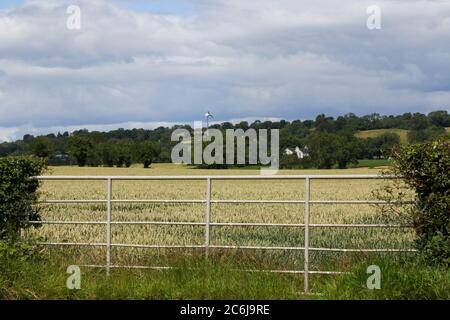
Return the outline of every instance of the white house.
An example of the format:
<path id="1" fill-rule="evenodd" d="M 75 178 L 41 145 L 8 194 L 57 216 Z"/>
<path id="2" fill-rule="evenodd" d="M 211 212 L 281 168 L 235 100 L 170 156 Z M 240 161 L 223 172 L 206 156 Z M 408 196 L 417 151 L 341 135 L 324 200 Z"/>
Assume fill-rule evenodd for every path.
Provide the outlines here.
<path id="1" fill-rule="evenodd" d="M 300 159 L 304 159 L 304 158 L 309 156 L 308 148 L 305 145 L 305 148 L 301 149 L 300 147 L 296 146 L 294 150 L 292 150 L 288 148 L 285 149 L 285 154 L 287 155 L 291 155 L 296 154 L 297 158 Z"/>

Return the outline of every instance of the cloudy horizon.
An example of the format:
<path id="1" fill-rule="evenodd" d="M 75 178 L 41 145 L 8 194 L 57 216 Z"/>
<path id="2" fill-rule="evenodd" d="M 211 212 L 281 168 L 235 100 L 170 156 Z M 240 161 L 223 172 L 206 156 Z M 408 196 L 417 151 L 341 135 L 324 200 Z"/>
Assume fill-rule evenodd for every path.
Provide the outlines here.
<path id="1" fill-rule="evenodd" d="M 351 112 L 360 115 L 373 113 L 396 114 L 450 109 L 450 1 L 414 0 L 407 1 L 387 0 L 374 1 L 348 0 L 345 4 L 330 0 L 301 1 L 295 0 L 207 0 L 113 0 L 7 0 L 0 3 L 0 140 L 14 140 L 26 133 L 36 134 L 79 129 L 107 130 L 122 127 L 153 127 L 178 123 L 191 123 L 210 110 L 219 122 L 242 119 L 310 119 L 321 113 L 334 116 Z M 366 25 L 368 5 L 378 5 L 381 9 L 381 30 L 369 30 Z M 81 8 L 81 29 L 72 31 L 67 28 L 67 7 L 75 4 Z"/>

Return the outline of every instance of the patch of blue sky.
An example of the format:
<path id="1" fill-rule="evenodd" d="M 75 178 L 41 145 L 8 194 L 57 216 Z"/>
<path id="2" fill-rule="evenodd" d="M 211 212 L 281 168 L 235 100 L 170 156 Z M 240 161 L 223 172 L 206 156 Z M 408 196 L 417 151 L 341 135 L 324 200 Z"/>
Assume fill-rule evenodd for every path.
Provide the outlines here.
<path id="1" fill-rule="evenodd" d="M 158 14 L 173 15 L 187 15 L 191 14 L 194 10 L 193 6 L 191 1 L 185 0 L 115 0 L 116 3 L 129 9 L 135 11 L 143 11 L 150 12 Z"/>
<path id="2" fill-rule="evenodd" d="M 24 0 L 1 0 L 0 3 L 0 9 L 6 9 L 14 6 L 23 4 L 26 1 Z"/>
<path id="3" fill-rule="evenodd" d="M 141 11 L 152 12 L 158 14 L 183 15 L 187 15 L 191 14 L 194 10 L 191 0 L 114 0 L 114 2 L 120 6 L 125 7 L 131 10 L 136 11 Z M 7 9 L 25 3 L 25 0 L 0 0 L 0 9 Z M 74 1 L 76 4 L 76 0 Z"/>

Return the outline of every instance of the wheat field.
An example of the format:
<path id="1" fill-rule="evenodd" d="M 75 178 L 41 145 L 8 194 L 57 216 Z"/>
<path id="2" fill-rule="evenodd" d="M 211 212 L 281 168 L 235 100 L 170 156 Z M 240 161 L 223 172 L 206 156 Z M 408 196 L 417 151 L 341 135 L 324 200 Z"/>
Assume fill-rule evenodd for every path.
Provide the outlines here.
<path id="1" fill-rule="evenodd" d="M 414 235 L 411 229 L 348 228 L 326 227 L 310 229 L 310 246 L 321 248 L 411 248 Z M 305 182 L 301 180 L 271 180 L 231 181 L 212 181 L 212 200 L 303 200 L 305 196 Z M 112 225 L 112 244 L 164 245 L 203 245 L 205 241 L 205 226 L 143 225 L 120 225 Z M 300 247 L 304 246 L 304 231 L 302 227 L 259 227 L 211 226 L 211 245 L 256 246 L 277 246 Z M 304 224 L 304 204 L 211 204 L 212 215 L 211 222 Z M 206 195 L 206 181 L 113 181 L 113 199 L 155 199 L 204 200 Z M 205 204 L 129 203 L 112 203 L 112 221 L 123 221 L 205 222 Z M 97 168 L 53 167 L 45 175 L 245 175 L 259 174 L 258 170 L 231 169 L 227 170 L 204 170 L 178 166 L 160 164 L 147 169 L 137 167 L 127 168 Z M 373 205 L 315 204 L 311 206 L 311 224 L 363 224 L 398 223 L 397 218 L 379 214 L 379 209 Z M 382 180 L 313 180 L 311 184 L 311 200 L 375 200 L 373 192 L 389 182 Z M 52 224 L 26 230 L 25 236 L 47 242 L 69 242 L 104 243 L 106 238 L 106 225 L 56 225 Z M 40 189 L 41 200 L 106 199 L 106 181 L 44 181 Z M 42 221 L 104 221 L 106 217 L 106 204 L 41 204 Z M 181 251 L 186 254 L 201 254 L 201 249 L 161 249 L 113 247 L 112 264 L 156 265 L 169 264 L 172 256 Z M 254 266 L 301 270 L 303 266 L 303 251 L 233 250 L 232 254 L 249 256 Z M 66 251 L 72 250 L 73 262 L 91 264 L 104 264 L 104 247 L 90 247 L 76 248 L 62 247 Z M 342 262 L 349 253 L 311 251 L 311 269 L 329 266 L 338 261 Z M 345 170 L 281 170 L 278 174 L 370 174 L 379 173 L 380 169 L 349 169 Z"/>

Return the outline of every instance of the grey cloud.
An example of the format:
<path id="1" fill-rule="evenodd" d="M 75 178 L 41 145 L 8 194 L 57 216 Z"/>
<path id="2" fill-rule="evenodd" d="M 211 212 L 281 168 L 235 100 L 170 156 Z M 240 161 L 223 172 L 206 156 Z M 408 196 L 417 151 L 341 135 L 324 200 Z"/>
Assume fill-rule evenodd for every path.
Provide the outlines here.
<path id="1" fill-rule="evenodd" d="M 366 28 L 366 8 L 372 2 L 357 0 L 346 1 L 345 5 L 332 0 L 301 1 L 293 0 L 271 1 L 267 0 L 243 1 L 235 0 L 191 1 L 195 10 L 192 15 L 173 16 L 131 11 L 105 0 L 78 0 L 82 10 L 82 30 L 70 31 L 65 28 L 65 9 L 72 1 L 41 0 L 27 2 L 24 6 L 0 12 L 0 127 L 11 133 L 14 127 L 39 128 L 88 124 L 101 125 L 129 122 L 147 122 L 164 121 L 185 122 L 194 120 L 206 110 L 212 110 L 221 119 L 268 117 L 283 118 L 308 118 L 322 112 L 335 115 L 350 112 L 361 114 L 372 112 L 395 113 L 410 111 L 427 112 L 436 108 L 447 108 L 450 94 L 450 2 L 426 1 L 379 1 L 382 7 L 382 30 L 370 31 Z"/>

